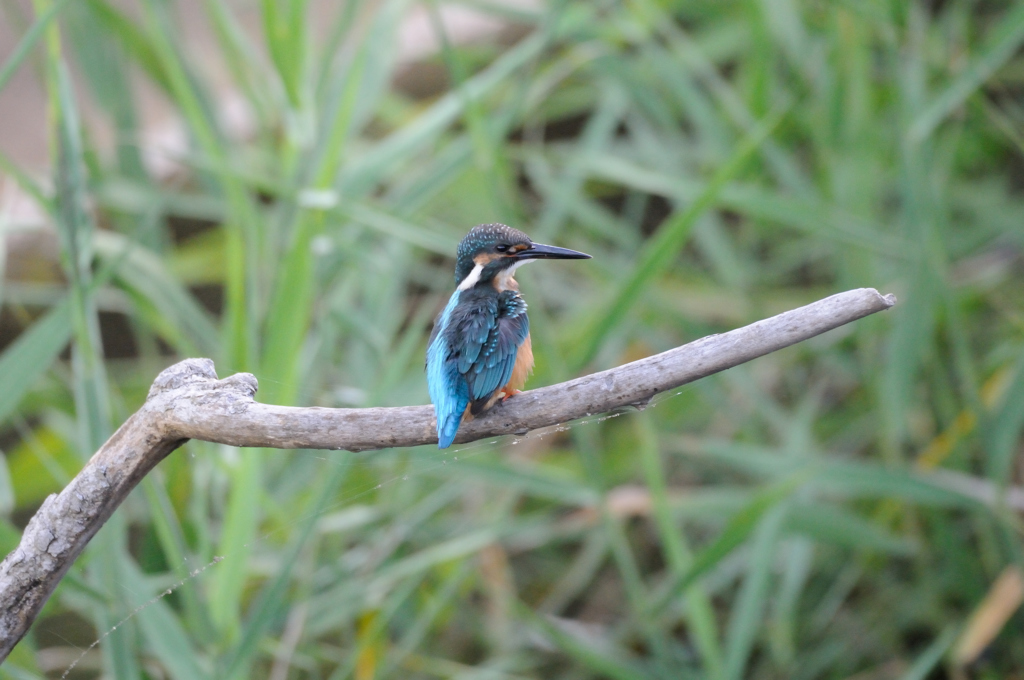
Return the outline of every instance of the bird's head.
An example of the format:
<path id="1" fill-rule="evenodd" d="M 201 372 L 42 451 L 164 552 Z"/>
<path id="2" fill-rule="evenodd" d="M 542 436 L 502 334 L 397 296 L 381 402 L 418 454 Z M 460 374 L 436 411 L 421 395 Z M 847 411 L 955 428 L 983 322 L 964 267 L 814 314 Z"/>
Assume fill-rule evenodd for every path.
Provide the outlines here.
<path id="1" fill-rule="evenodd" d="M 467 290 L 481 283 L 492 283 L 497 279 L 508 277 L 521 265 L 539 259 L 588 259 L 592 256 L 577 251 L 535 243 L 523 232 L 500 223 L 494 223 L 474 226 L 458 245 L 455 279 L 459 290 Z"/>

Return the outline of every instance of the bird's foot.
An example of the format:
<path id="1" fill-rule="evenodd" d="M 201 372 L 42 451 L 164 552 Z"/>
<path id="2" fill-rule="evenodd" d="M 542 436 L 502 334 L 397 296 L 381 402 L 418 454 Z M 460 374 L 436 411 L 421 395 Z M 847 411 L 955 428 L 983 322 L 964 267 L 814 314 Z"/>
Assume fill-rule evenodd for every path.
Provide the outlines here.
<path id="1" fill-rule="evenodd" d="M 503 393 L 502 402 L 503 403 L 511 397 L 522 393 L 522 390 L 513 389 Z"/>

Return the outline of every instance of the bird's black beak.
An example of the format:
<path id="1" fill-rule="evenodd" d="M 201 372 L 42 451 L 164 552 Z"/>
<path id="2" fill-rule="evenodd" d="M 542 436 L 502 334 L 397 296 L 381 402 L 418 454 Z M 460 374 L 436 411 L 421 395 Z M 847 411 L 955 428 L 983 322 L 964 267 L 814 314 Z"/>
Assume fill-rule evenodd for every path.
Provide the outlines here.
<path id="1" fill-rule="evenodd" d="M 580 252 L 564 248 L 534 243 L 528 248 L 518 252 L 513 256 L 518 260 L 545 259 L 591 259 L 590 255 Z"/>

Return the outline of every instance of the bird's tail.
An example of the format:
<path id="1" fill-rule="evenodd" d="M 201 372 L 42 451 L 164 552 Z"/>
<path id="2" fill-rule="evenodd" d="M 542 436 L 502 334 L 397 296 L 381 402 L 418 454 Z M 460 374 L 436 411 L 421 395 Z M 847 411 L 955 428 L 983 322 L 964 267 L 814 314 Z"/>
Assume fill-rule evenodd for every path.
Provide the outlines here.
<path id="1" fill-rule="evenodd" d="M 437 431 L 438 437 L 438 448 L 443 449 L 448 448 L 453 442 L 456 436 L 461 423 L 465 407 L 463 404 L 463 408 L 447 416 L 443 421 L 438 423 Z"/>

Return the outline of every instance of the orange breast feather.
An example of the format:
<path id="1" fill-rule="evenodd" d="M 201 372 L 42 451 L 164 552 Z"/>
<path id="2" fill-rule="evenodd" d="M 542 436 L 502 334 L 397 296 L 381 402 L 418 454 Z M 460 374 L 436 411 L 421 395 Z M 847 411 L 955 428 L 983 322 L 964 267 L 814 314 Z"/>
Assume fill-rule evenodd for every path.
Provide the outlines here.
<path id="1" fill-rule="evenodd" d="M 532 349 L 531 339 L 528 334 L 526 339 L 518 349 L 517 355 L 510 379 L 503 390 L 506 394 L 511 394 L 513 390 L 521 390 L 524 386 L 526 381 L 534 366 L 534 360 Z"/>

